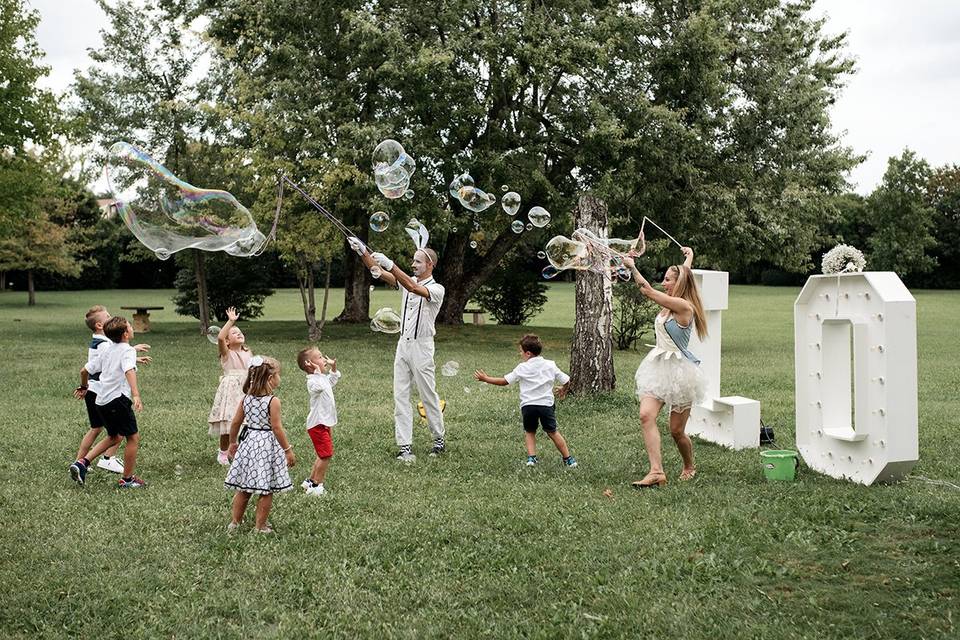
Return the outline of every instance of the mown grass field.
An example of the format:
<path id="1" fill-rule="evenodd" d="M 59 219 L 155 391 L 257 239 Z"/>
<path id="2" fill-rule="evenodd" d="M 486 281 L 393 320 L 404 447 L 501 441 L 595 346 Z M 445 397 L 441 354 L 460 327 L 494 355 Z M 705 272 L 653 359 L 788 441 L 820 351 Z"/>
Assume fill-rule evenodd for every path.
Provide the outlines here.
<path id="1" fill-rule="evenodd" d="M 276 536 L 225 535 L 230 500 L 205 422 L 219 374 L 215 347 L 198 335 L 194 321 L 176 316 L 166 291 L 39 292 L 37 307 L 27 308 L 24 293 L 0 294 L 2 457 L 0 464 L 0 626 L 5 637 L 147 637 L 218 638 L 364 637 L 953 638 L 960 636 L 960 491 L 924 479 L 960 484 L 957 391 L 960 373 L 960 292 L 918 292 L 920 462 L 901 484 L 864 487 L 822 477 L 802 467 L 797 483 L 765 483 L 756 451 L 734 452 L 697 441 L 697 480 L 641 494 L 628 485 L 646 471 L 631 377 L 644 352 L 616 352 L 618 390 L 604 397 L 567 399 L 557 408 L 560 426 L 582 466 L 565 471 L 548 440 L 540 438 L 541 466 L 525 468 L 516 389 L 482 386 L 469 376 L 477 366 L 499 375 L 516 365 L 515 341 L 525 330 L 500 326 L 440 328 L 436 364 L 456 359 L 461 374 L 437 379 L 446 400 L 449 456 L 429 459 L 427 429 L 415 430 L 416 465 L 402 466 L 394 462 L 391 379 L 395 337 L 372 333 L 366 326 L 327 325 L 321 345 L 345 373 L 336 391 L 340 420 L 326 498 L 315 501 L 293 491 L 277 498 L 272 516 Z M 66 474 L 85 427 L 83 405 L 70 397 L 85 355 L 84 310 L 97 302 L 118 313 L 120 305 L 159 304 L 152 332 L 136 339 L 153 345 L 154 362 L 139 371 L 145 409 L 139 417 L 142 439 L 138 472 L 150 485 L 141 492 L 119 492 L 112 475 L 96 470 L 81 489 Z M 792 289 L 732 287 L 724 324 L 723 392 L 758 398 L 781 447 L 794 447 Z M 241 323 L 255 352 L 276 356 L 283 362 L 283 419 L 300 461 L 292 475 L 299 484 L 313 459 L 303 424 L 308 408 L 302 377 L 293 360 L 306 335 L 297 292 L 280 291 L 268 301 L 264 319 Z M 530 324 L 546 341 L 546 354 L 567 369 L 573 314 L 572 286 L 553 285 L 548 306 Z M 679 457 L 667 436 L 664 460 L 672 479 L 679 469 Z M 397 305 L 397 294 L 377 290 L 371 308 Z M 335 291 L 329 315 L 338 313 L 342 294 Z"/>

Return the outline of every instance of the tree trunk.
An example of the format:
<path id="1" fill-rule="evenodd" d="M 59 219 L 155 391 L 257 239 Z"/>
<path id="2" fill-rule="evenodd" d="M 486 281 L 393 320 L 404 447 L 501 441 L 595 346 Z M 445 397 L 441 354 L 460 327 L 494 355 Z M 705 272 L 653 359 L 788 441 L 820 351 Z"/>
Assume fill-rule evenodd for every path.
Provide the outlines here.
<path id="1" fill-rule="evenodd" d="M 321 310 L 321 318 L 318 327 L 318 334 L 321 333 L 325 325 L 330 288 L 332 271 L 332 259 L 328 259 L 325 279 L 323 300 Z"/>
<path id="2" fill-rule="evenodd" d="M 575 293 L 576 317 L 570 357 L 570 392 L 576 394 L 594 393 L 613 390 L 615 386 L 615 374 L 613 365 L 612 314 L 612 284 L 610 278 L 600 274 L 587 271 L 577 271 Z M 607 207 L 602 201 L 590 195 L 580 197 L 575 213 L 575 228 L 587 228 L 603 239 L 608 236 Z"/>
<path id="3" fill-rule="evenodd" d="M 200 330 L 201 334 L 206 334 L 210 324 L 209 302 L 207 290 L 207 282 L 205 270 L 205 254 L 200 250 L 194 249 L 195 267 L 195 272 L 197 283 L 197 297 L 200 320 Z"/>
<path id="4" fill-rule="evenodd" d="M 345 240 L 344 245 L 346 253 L 345 261 L 344 304 L 343 312 L 334 319 L 339 322 L 346 322 L 357 323 L 369 321 L 369 293 L 370 277 L 369 272 L 357 254 L 349 246 Z"/>
<path id="5" fill-rule="evenodd" d="M 308 340 L 315 341 L 319 340 L 320 336 L 320 332 L 317 325 L 316 316 L 316 310 L 314 288 L 314 276 L 313 265 L 304 259 L 301 259 L 301 267 L 298 277 L 298 284 L 304 311 L 305 319 L 308 329 Z"/>
<path id="6" fill-rule="evenodd" d="M 521 235 L 514 233 L 507 227 L 492 241 L 488 250 L 482 257 L 479 268 L 468 271 L 464 270 L 465 254 L 470 234 L 469 229 L 449 238 L 445 247 L 445 255 L 440 257 L 442 268 L 440 283 L 445 287 L 444 303 L 438 315 L 438 323 L 452 325 L 463 324 L 463 313 L 471 297 L 487 280 L 500 263 L 503 258 L 521 239 Z"/>
<path id="7" fill-rule="evenodd" d="M 0 292 L 5 292 L 7 289 L 7 271 L 0 271 Z"/>
<path id="8" fill-rule="evenodd" d="M 25 273 L 27 274 L 28 294 L 28 306 L 35 306 L 36 302 L 33 271 L 29 270 Z"/>

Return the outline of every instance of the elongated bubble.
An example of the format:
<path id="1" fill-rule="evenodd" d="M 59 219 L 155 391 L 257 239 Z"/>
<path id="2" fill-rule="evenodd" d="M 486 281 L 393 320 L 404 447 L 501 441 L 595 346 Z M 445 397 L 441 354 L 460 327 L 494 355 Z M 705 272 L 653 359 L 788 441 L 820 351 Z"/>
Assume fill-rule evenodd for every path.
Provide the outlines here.
<path id="1" fill-rule="evenodd" d="M 105 171 L 110 189 L 117 202 L 119 214 L 126 225 L 142 244 L 151 250 L 161 259 L 168 259 L 172 254 L 187 248 L 194 248 L 209 251 L 223 251 L 232 255 L 246 257 L 257 255 L 264 250 L 268 239 L 259 230 L 250 212 L 230 193 L 222 190 L 198 188 L 182 180 L 138 147 L 126 142 L 119 142 L 110 147 Z"/>
<path id="2" fill-rule="evenodd" d="M 476 187 L 473 179 L 467 172 L 454 178 L 450 184 L 448 189 L 451 196 L 457 200 L 466 208 L 474 212 L 480 212 L 488 208 L 496 202 L 496 196 Z"/>
<path id="3" fill-rule="evenodd" d="M 572 237 L 556 236 L 547 243 L 544 252 L 553 269 L 559 271 L 569 269 L 589 271 L 626 280 L 630 278 L 629 270 L 624 267 L 623 256 L 629 254 L 638 255 L 643 253 L 636 250 L 637 240 L 626 240 L 614 238 L 601 238 L 584 227 L 573 232 Z"/>
<path id="4" fill-rule="evenodd" d="M 381 193 L 388 198 L 395 199 L 404 196 L 409 189 L 410 180 L 416 169 L 416 163 L 413 157 L 406 153 L 402 145 L 395 140 L 387 139 L 376 146 L 372 159 L 372 167 L 376 184 Z"/>
<path id="5" fill-rule="evenodd" d="M 519 210 L 521 202 L 521 198 L 518 193 L 511 191 L 502 196 L 501 201 L 501 206 L 505 213 L 513 217 Z"/>
<path id="6" fill-rule="evenodd" d="M 370 327 L 374 331 L 390 334 L 400 333 L 401 325 L 401 319 L 397 313 L 389 307 L 385 307 L 380 309 L 376 312 L 371 320 Z"/>

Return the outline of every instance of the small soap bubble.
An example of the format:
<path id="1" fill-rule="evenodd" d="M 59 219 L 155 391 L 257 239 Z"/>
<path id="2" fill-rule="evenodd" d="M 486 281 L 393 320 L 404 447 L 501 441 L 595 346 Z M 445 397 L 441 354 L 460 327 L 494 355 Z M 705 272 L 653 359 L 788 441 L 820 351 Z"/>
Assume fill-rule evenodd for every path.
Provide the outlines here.
<path id="1" fill-rule="evenodd" d="M 408 190 L 410 179 L 416 168 L 416 162 L 396 140 L 388 139 L 377 145 L 373 153 L 372 164 L 376 184 L 381 193 L 388 198 L 395 199 L 405 195 Z"/>
<path id="2" fill-rule="evenodd" d="M 374 279 L 379 279 L 382 274 L 382 269 L 377 265 L 373 265 L 375 266 L 370 267 L 370 271 L 371 275 Z"/>
<path id="3" fill-rule="evenodd" d="M 545 209 L 538 206 L 533 206 L 528 213 L 528 219 L 532 225 L 541 228 L 550 223 L 551 219 L 551 214 Z"/>
<path id="4" fill-rule="evenodd" d="M 453 377 L 458 375 L 459 369 L 459 362 L 451 360 L 445 363 L 441 366 L 441 374 L 446 377 Z"/>
<path id="5" fill-rule="evenodd" d="M 538 251 L 537 256 L 540 259 L 546 259 L 546 254 L 545 252 L 541 250 L 542 251 Z"/>
<path id="6" fill-rule="evenodd" d="M 511 216 L 515 215 L 519 210 L 521 202 L 521 199 L 518 193 L 514 192 L 510 192 L 501 197 L 501 206 L 505 213 Z"/>
<path id="7" fill-rule="evenodd" d="M 391 334 L 399 333 L 401 328 L 401 318 L 394 310 L 388 307 L 383 307 L 376 312 L 371 320 L 370 326 L 373 331 Z"/>
<path id="8" fill-rule="evenodd" d="M 207 328 L 206 335 L 207 339 L 214 345 L 218 344 L 218 336 L 221 329 L 219 326 L 212 325 Z"/>
<path id="9" fill-rule="evenodd" d="M 525 229 L 529 231 L 532 230 L 533 226 L 531 222 L 530 224 L 529 222 L 525 225 Z"/>
<path id="10" fill-rule="evenodd" d="M 505 184 L 504 184 L 502 185 L 501 186 L 501 191 L 505 193 L 509 191 L 509 186 Z"/>
<path id="11" fill-rule="evenodd" d="M 519 220 L 515 220 L 511 225 L 511 229 L 514 233 L 519 234 L 524 231 L 524 223 Z"/>
<path id="12" fill-rule="evenodd" d="M 415 193 L 412 189 L 408 189 L 403 193 L 403 198 L 408 201 L 413 199 L 415 195 Z"/>
<path id="13" fill-rule="evenodd" d="M 388 213 L 381 211 L 377 211 L 370 216 L 369 225 L 372 231 L 379 233 L 385 231 L 389 226 L 391 220 Z"/>
<path id="14" fill-rule="evenodd" d="M 478 243 L 475 241 L 471 241 L 469 244 L 471 248 L 475 249 L 478 247 Z"/>

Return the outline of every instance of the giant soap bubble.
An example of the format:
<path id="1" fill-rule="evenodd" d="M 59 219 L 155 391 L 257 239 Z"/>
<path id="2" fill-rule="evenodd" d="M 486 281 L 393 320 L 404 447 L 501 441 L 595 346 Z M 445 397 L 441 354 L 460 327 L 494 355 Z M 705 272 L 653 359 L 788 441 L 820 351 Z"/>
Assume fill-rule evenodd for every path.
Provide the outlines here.
<path id="1" fill-rule="evenodd" d="M 408 190 L 411 177 L 416 169 L 416 162 L 397 141 L 388 138 L 376 146 L 372 159 L 372 166 L 376 184 L 381 193 L 388 198 L 393 199 L 403 197 Z"/>
<path id="2" fill-rule="evenodd" d="M 624 280 L 629 280 L 630 274 L 623 264 L 623 256 L 628 255 L 639 255 L 643 253 L 643 246 L 638 252 L 637 245 L 641 238 L 633 240 L 626 240 L 614 238 L 601 238 L 586 228 L 578 228 L 570 238 L 563 236 L 556 236 L 549 241 L 545 248 L 545 254 L 552 268 L 545 268 L 543 275 L 548 278 L 555 276 L 559 271 L 570 269 L 589 271 L 602 274 L 608 277 L 616 276 Z"/>
<path id="3" fill-rule="evenodd" d="M 106 169 L 107 179 L 121 218 L 138 240 L 162 259 L 167 259 L 174 253 L 187 248 L 194 248 L 209 251 L 223 251 L 232 255 L 246 257 L 261 254 L 268 240 L 259 230 L 250 212 L 230 193 L 222 190 L 198 188 L 182 180 L 139 148 L 127 142 L 117 142 L 109 149 Z"/>
<path id="4" fill-rule="evenodd" d="M 456 199 L 466 208 L 474 212 L 480 212 L 488 208 L 496 202 L 496 196 L 480 189 L 475 186 L 473 178 L 467 173 L 463 173 L 453 179 L 449 186 L 449 192 L 452 197 Z"/>
<path id="5" fill-rule="evenodd" d="M 401 318 L 394 310 L 388 307 L 383 307 L 376 312 L 371 320 L 370 327 L 374 331 L 390 334 L 400 333 L 401 327 Z"/>

